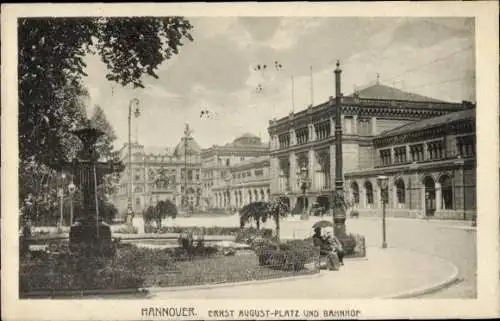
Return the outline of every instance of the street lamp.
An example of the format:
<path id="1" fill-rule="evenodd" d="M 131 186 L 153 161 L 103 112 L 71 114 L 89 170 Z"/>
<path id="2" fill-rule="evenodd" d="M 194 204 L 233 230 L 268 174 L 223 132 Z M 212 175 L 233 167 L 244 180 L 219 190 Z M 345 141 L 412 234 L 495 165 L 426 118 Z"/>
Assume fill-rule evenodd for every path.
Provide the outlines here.
<path id="1" fill-rule="evenodd" d="M 128 193 L 127 212 L 127 216 L 133 216 L 132 201 L 132 185 L 133 180 L 131 162 L 132 164 L 132 159 L 131 155 L 132 151 L 131 144 L 131 131 L 132 111 L 136 118 L 140 116 L 140 110 L 139 105 L 140 101 L 136 98 L 132 98 L 129 103 L 128 118 L 128 164 L 129 184 Z"/>
<path id="2" fill-rule="evenodd" d="M 64 194 L 64 190 L 63 183 L 66 176 L 63 172 L 61 175 L 62 181 L 61 186 L 58 190 L 58 195 L 60 199 L 60 212 L 59 227 L 62 228 L 63 224 L 63 206 Z"/>
<path id="3" fill-rule="evenodd" d="M 310 188 L 311 183 L 310 179 L 308 177 L 308 171 L 306 167 L 305 166 L 301 168 L 299 173 L 298 174 L 300 178 L 300 189 L 302 190 L 303 202 L 302 200 L 303 210 L 303 216 L 306 220 L 308 218 L 306 204 L 306 190 Z"/>
<path id="4" fill-rule="evenodd" d="M 382 248 L 387 248 L 386 235 L 386 200 L 388 185 L 388 177 L 386 176 L 378 176 L 377 179 L 378 184 L 381 192 L 382 210 L 382 231 L 383 235 Z"/>
<path id="5" fill-rule="evenodd" d="M 72 180 L 68 186 L 68 190 L 70 197 L 70 227 L 73 223 L 73 197 L 76 190 L 76 187 Z"/>

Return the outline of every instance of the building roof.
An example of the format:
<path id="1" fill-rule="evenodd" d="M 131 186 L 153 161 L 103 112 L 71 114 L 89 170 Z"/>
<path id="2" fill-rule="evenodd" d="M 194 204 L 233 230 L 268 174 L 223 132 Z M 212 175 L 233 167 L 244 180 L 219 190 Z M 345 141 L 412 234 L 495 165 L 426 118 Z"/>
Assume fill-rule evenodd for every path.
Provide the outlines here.
<path id="1" fill-rule="evenodd" d="M 251 133 L 247 133 L 249 132 L 245 133 L 236 139 L 243 138 L 259 138 L 259 137 Z"/>
<path id="2" fill-rule="evenodd" d="M 444 101 L 429 97 L 405 91 L 392 87 L 378 83 L 362 89 L 355 92 L 359 98 L 364 99 L 396 100 L 401 101 L 407 101 L 430 102 L 444 102 Z"/>
<path id="3" fill-rule="evenodd" d="M 168 148 L 157 146 L 145 146 L 144 148 L 144 152 L 145 154 L 164 155 L 170 155 L 171 153 L 170 148 Z"/>
<path id="4" fill-rule="evenodd" d="M 406 124 L 383 132 L 376 137 L 384 137 L 393 136 L 410 132 L 413 132 L 435 127 L 448 123 L 452 123 L 469 119 L 475 119 L 476 112 L 475 108 L 472 108 L 460 111 L 451 113 L 441 116 L 426 119 L 418 121 L 412 122 Z"/>
<path id="5" fill-rule="evenodd" d="M 201 153 L 201 148 L 199 144 L 197 143 L 193 137 L 188 137 L 187 139 L 187 143 L 185 143 L 186 141 L 186 137 L 182 137 L 180 141 L 176 146 L 173 153 L 173 156 L 180 158 L 184 157 L 186 153 L 188 156 L 192 155 L 196 155 Z"/>
<path id="6" fill-rule="evenodd" d="M 242 167 L 253 164 L 257 164 L 263 162 L 271 160 L 269 155 L 265 155 L 265 156 L 252 157 L 245 160 L 237 163 L 230 167 L 236 168 L 241 167 Z"/>

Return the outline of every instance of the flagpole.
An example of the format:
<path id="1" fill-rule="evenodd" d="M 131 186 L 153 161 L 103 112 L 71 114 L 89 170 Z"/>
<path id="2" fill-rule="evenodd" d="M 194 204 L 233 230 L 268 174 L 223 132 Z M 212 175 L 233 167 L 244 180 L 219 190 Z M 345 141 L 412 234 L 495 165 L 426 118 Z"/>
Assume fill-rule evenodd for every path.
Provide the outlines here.
<path id="1" fill-rule="evenodd" d="M 310 66 L 310 82 L 311 98 L 311 106 L 315 105 L 314 104 L 313 99 L 314 101 L 313 86 L 313 73 L 312 66 Z"/>
<path id="2" fill-rule="evenodd" d="M 294 78 L 295 77 L 291 76 L 291 94 L 292 98 L 291 96 L 292 104 L 292 112 L 294 112 Z"/>

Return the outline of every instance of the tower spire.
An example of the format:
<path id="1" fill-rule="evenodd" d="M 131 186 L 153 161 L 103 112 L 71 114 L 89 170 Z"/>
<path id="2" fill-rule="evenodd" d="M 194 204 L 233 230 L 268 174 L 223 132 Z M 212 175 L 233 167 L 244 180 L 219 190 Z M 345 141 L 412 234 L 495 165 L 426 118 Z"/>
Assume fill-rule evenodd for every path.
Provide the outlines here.
<path id="1" fill-rule="evenodd" d="M 380 74 L 378 73 L 377 72 L 376 77 L 377 77 L 376 84 L 379 85 L 380 83 Z"/>

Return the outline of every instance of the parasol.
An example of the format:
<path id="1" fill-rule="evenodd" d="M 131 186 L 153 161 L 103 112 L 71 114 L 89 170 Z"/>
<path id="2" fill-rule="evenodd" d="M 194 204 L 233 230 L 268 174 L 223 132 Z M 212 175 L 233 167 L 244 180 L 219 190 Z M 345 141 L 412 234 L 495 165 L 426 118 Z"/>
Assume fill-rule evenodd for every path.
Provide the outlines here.
<path id="1" fill-rule="evenodd" d="M 333 227 L 333 223 L 329 221 L 323 220 L 315 223 L 312 227 L 314 229 L 318 228 Z"/>

